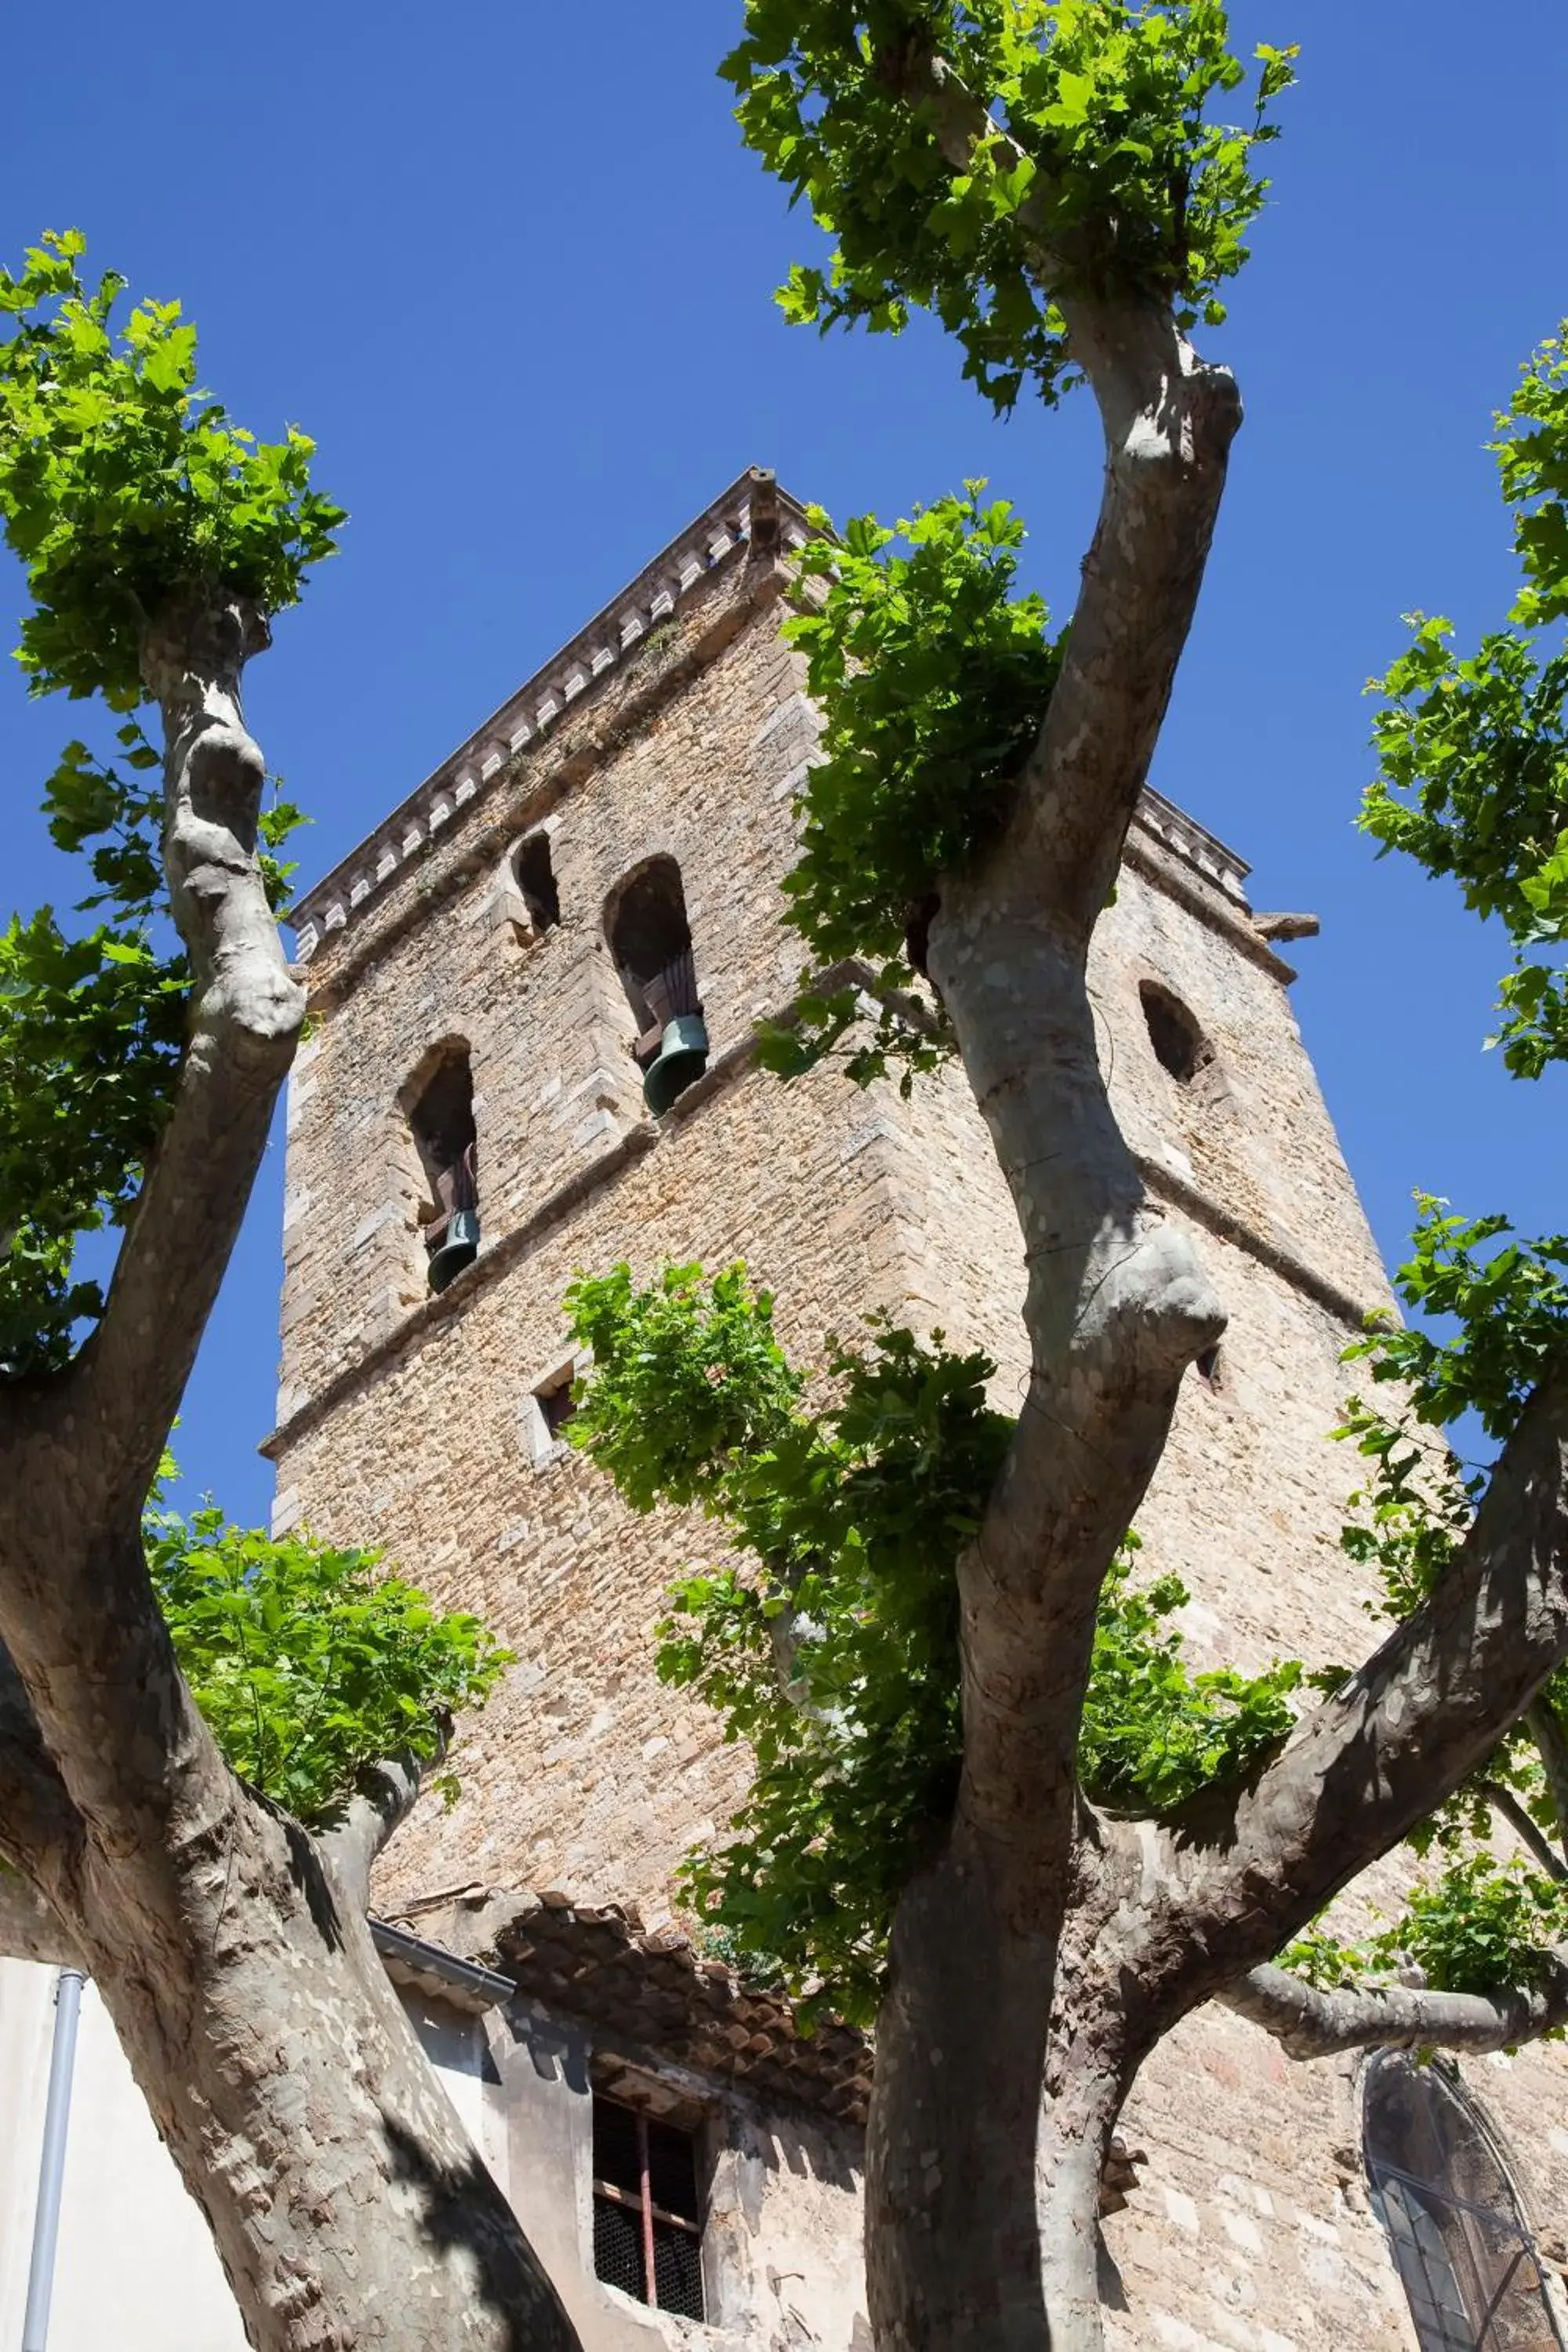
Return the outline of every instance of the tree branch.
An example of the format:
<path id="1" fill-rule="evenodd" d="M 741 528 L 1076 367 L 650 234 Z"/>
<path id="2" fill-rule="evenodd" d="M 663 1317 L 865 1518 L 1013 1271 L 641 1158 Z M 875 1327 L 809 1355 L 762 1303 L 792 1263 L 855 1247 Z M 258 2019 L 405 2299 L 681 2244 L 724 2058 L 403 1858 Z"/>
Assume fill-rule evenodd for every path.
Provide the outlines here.
<path id="1" fill-rule="evenodd" d="M 205 1875 L 222 1882 L 240 1817 L 253 1807 L 227 1765 L 184 1678 L 149 1577 L 138 1511 L 100 1528 L 84 1512 L 73 1454 L 58 1445 L 23 1465 L 32 1480 L 20 1510 L 11 1494 L 15 1461 L 0 1458 L 0 1597 L 13 1673 L 10 1706 L 2 1713 L 30 1812 L 11 1848 L 48 1900 L 89 1938 L 98 1922 L 114 1914 L 128 1934 L 187 1933 L 193 1888 Z"/>
<path id="2" fill-rule="evenodd" d="M 53 1966 L 84 1966 L 83 1958 L 69 1930 L 25 1874 L 0 1860 L 0 1958 L 20 1959 Z"/>
<path id="3" fill-rule="evenodd" d="M 1568 1881 L 1568 1867 L 1513 1791 L 1501 1783 L 1489 1779 L 1478 1782 L 1478 1789 L 1511 1828 L 1544 1872 L 1560 1882 Z"/>
<path id="4" fill-rule="evenodd" d="M 147 690 L 161 703 L 165 738 L 165 865 L 172 910 L 192 963 L 191 1028 L 174 1102 L 119 1255 L 104 1314 L 68 1389 L 72 1420 L 93 1429 L 93 1484 L 102 1481 L 104 1506 L 143 1500 L 177 1410 L 247 1202 L 279 1089 L 291 1061 L 304 1011 L 304 992 L 291 978 L 263 886 L 256 843 L 266 763 L 243 722 L 239 684 L 247 658 L 269 642 L 265 619 L 256 609 L 216 590 L 163 615 L 144 632 L 142 664 Z"/>
<path id="5" fill-rule="evenodd" d="M 360 1786 L 349 1801 L 340 1821 L 317 1833 L 317 1845 L 336 1874 L 346 1899 L 361 1913 L 368 1907 L 371 1874 L 375 1861 L 412 1810 L 430 1766 L 446 1753 L 447 1725 L 437 1757 L 422 1761 L 407 1753 L 382 1761 L 363 1775 Z"/>
<path id="6" fill-rule="evenodd" d="M 70 1895 L 78 1885 L 82 1845 L 81 1822 L 44 1746 L 31 1704 L 8 1652 L 0 1643 L 0 1956 L 73 1965 L 78 1957 L 73 1936 L 42 1888 Z"/>
<path id="7" fill-rule="evenodd" d="M 8 1650 L 0 1643 L 0 1852 L 26 1870 L 36 1870 L 52 1858 L 57 1867 L 70 1868 L 79 1849 L 83 1824 L 60 1776 L 44 1744 L 30 1698 Z"/>
<path id="8" fill-rule="evenodd" d="M 1066 326 L 1069 352 L 1092 388 L 1105 429 L 1107 468 L 1102 507 L 1058 677 L 1038 740 L 1024 772 L 1023 791 L 1033 818 L 1019 839 L 1009 830 L 1008 861 L 1026 851 L 1026 886 L 1061 907 L 1086 939 L 1107 901 L 1192 620 L 1225 481 L 1229 446 L 1242 419 L 1239 394 L 1229 372 L 1203 362 L 1177 327 L 1169 302 L 1152 295 L 1090 296 L 1073 283 L 1073 271 L 1045 234 L 1047 183 L 1040 180 L 1015 215 L 1039 281 L 1054 295 Z M 1015 171 L 1026 152 L 994 120 L 952 66 L 913 27 L 878 58 L 878 78 L 921 116 L 955 173 L 970 171 L 982 142 L 993 148 L 1001 172 Z"/>
<path id="9" fill-rule="evenodd" d="M 1525 1723 L 1540 1754 L 1548 1790 L 1557 1816 L 1559 1843 L 1568 1852 L 1568 1736 L 1554 1701 L 1547 1691 L 1542 1690 L 1526 1714 Z"/>
<path id="10" fill-rule="evenodd" d="M 977 148 L 983 141 L 992 147 L 999 172 L 1012 175 L 1025 161 L 1036 162 L 987 110 L 952 64 L 931 48 L 921 30 L 911 26 L 901 42 L 885 45 L 876 59 L 876 79 L 919 113 L 933 135 L 943 158 L 957 175 L 972 171 Z M 1016 217 L 1032 246 L 1037 268 L 1042 279 L 1051 279 L 1059 266 L 1044 230 L 1043 184 L 1037 184 L 1037 194 L 1026 197 Z"/>
<path id="11" fill-rule="evenodd" d="M 1556 1962 L 1550 1983 L 1540 1990 L 1516 1990 L 1492 1997 L 1373 1987 L 1324 1990 L 1278 1967 L 1265 1964 L 1217 1995 L 1223 2003 L 1270 2034 L 1289 2057 L 1300 2061 L 1370 2047 L 1431 2046 L 1482 2053 L 1514 2048 L 1568 2023 L 1568 1966 Z"/>
<path id="12" fill-rule="evenodd" d="M 1150 1937 L 1172 1956 L 1160 2000 L 1173 2000 L 1175 2015 L 1266 1962 L 1363 1869 L 1384 1853 L 1487 1760 L 1502 1734 L 1523 1715 L 1568 1650 L 1568 1372 L 1559 1372 L 1535 1392 L 1499 1461 L 1474 1522 L 1432 1595 L 1340 1690 L 1308 1715 L 1281 1750 L 1239 1788 L 1205 1792 L 1163 1833 L 1169 1882 L 1164 1920 Z"/>

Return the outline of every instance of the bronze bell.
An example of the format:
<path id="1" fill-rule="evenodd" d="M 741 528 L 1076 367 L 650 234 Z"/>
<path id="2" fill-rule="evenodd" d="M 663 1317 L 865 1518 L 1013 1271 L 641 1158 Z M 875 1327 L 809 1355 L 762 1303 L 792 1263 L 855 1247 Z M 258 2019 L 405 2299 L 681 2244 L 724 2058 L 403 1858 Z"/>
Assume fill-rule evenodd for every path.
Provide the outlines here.
<path id="1" fill-rule="evenodd" d="M 429 1258 L 428 1281 L 431 1293 L 440 1294 L 478 1255 L 479 1241 L 479 1217 L 476 1208 L 458 1208 L 451 1211 L 445 1240 Z"/>
<path id="2" fill-rule="evenodd" d="M 647 1106 L 655 1117 L 663 1116 L 679 1094 L 703 1074 L 708 1065 L 709 1043 L 705 1021 L 697 1013 L 678 1014 L 666 1024 L 658 1054 L 645 1073 L 643 1087 Z"/>

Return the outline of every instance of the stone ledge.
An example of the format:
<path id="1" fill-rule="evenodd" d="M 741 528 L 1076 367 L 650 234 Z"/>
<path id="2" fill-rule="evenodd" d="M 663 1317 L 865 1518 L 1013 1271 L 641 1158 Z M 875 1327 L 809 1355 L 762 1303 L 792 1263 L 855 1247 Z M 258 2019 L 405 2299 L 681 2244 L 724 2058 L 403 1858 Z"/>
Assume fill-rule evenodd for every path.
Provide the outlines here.
<path id="1" fill-rule="evenodd" d="M 1133 1153 L 1139 1172 L 1150 1189 L 1221 1237 L 1247 1253 L 1359 1335 L 1373 1310 L 1320 1275 L 1286 1244 L 1259 1231 L 1151 1155 Z M 1376 1311 L 1389 1312 L 1386 1301 Z"/>
<path id="2" fill-rule="evenodd" d="M 293 966 L 295 977 L 309 988 L 311 1013 L 323 1015 L 343 1000 L 363 975 L 501 855 L 519 835 L 537 825 L 629 740 L 645 730 L 694 676 L 715 662 L 753 615 L 778 599 L 785 575 L 780 563 L 763 557 L 736 581 L 737 592 L 616 711 L 609 721 L 550 740 L 551 760 L 531 776 L 528 772 L 541 746 L 532 744 L 512 758 L 497 780 L 504 786 L 527 779 L 524 789 L 490 810 L 483 824 L 470 829 L 460 855 L 420 878 L 417 890 L 398 908 L 375 907 L 373 919 L 336 954 L 307 963 L 302 954 Z"/>
<path id="3" fill-rule="evenodd" d="M 1195 919 L 1237 948 L 1242 954 L 1288 987 L 1299 977 L 1297 971 L 1270 947 L 1252 923 L 1245 904 L 1230 895 L 1220 896 L 1221 887 L 1195 859 L 1189 858 L 1208 886 L 1194 885 L 1176 868 L 1175 858 L 1189 856 L 1172 831 L 1145 808 L 1151 797 L 1146 789 L 1123 847 L 1123 862 L 1155 887 L 1165 892 Z"/>

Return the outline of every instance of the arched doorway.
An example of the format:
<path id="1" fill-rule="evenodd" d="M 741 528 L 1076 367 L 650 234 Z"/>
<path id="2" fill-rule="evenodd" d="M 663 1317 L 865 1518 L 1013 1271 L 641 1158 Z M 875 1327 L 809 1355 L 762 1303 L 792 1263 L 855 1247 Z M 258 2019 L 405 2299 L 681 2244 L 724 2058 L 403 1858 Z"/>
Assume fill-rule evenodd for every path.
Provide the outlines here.
<path id="1" fill-rule="evenodd" d="M 1545 2294 L 1537 2258 L 1497 2145 L 1455 2077 L 1443 2067 L 1420 2063 L 1408 2052 L 1380 2053 L 1368 2069 L 1364 2115 L 1364 2152 L 1374 2207 L 1390 2239 L 1422 2352 L 1563 2352 L 1563 2342 Z"/>

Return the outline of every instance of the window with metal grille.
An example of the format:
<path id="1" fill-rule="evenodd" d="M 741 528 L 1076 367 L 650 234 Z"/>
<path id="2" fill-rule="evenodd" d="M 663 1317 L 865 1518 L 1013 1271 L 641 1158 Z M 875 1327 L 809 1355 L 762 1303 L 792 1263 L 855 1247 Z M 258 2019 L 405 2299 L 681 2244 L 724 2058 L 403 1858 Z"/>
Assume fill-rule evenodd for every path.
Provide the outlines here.
<path id="1" fill-rule="evenodd" d="M 1365 2109 L 1365 2155 L 1374 2206 L 1384 2227 L 1407 2297 L 1421 2352 L 1563 2352 L 1534 2252 L 1496 2145 L 1478 2114 L 1447 2070 L 1419 2063 L 1406 2053 L 1386 2052 L 1369 2069 Z"/>
<path id="2" fill-rule="evenodd" d="M 701 2269 L 701 2230 L 696 2143 L 690 2134 L 596 2094 L 593 2100 L 593 2193 L 595 2267 L 596 2277 L 643 2304 L 700 2321 L 705 2316 Z"/>

